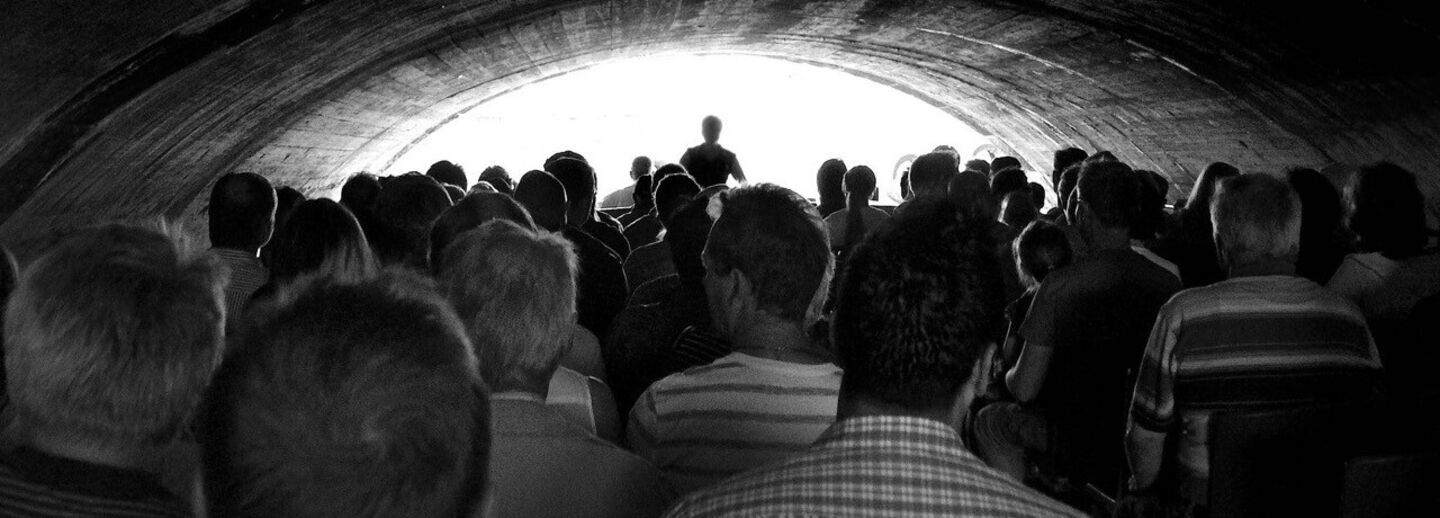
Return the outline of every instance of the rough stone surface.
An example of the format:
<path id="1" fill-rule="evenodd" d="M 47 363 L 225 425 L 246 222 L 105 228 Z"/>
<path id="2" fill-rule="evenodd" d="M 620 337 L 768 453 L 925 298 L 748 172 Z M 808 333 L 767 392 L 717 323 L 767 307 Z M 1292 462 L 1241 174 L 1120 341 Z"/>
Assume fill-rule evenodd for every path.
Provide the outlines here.
<path id="1" fill-rule="evenodd" d="M 349 172 L 382 171 L 407 148 L 458 114 L 511 89 L 611 59 L 667 52 L 745 53 L 837 68 L 913 93 L 992 134 L 1035 169 L 1048 170 L 1049 152 L 1066 145 L 1111 150 L 1128 162 L 1170 176 L 1179 195 L 1208 161 L 1227 160 L 1251 171 L 1390 159 L 1420 174 L 1433 203 L 1440 198 L 1440 60 L 1432 59 L 1440 43 L 1434 19 L 1420 16 L 1421 6 L 1398 2 L 1271 2 L 1120 0 L 775 0 L 507 1 L 275 0 L 155 0 L 140 3 L 98 0 L 86 2 L 4 2 L 0 14 L 0 154 L 0 242 L 23 250 L 52 231 L 107 219 L 164 216 L 196 225 L 204 213 L 204 194 L 218 174 L 253 170 L 314 195 L 333 194 Z"/>

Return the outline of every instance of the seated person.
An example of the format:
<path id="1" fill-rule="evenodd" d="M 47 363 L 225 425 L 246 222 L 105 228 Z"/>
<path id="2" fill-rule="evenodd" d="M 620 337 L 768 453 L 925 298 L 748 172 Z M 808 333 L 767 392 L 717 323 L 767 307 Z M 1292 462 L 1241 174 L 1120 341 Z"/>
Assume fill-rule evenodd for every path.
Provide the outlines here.
<path id="1" fill-rule="evenodd" d="M 574 225 L 567 224 L 570 214 L 566 188 L 550 173 L 542 171 L 531 171 L 522 176 L 513 196 L 529 212 L 538 228 L 563 234 L 573 244 L 580 263 L 577 290 L 578 323 L 597 337 L 607 336 L 615 317 L 625 306 L 629 291 L 620 256 L 599 240 Z"/>
<path id="2" fill-rule="evenodd" d="M 275 208 L 277 201 L 273 186 L 262 176 L 252 173 L 230 173 L 221 177 L 212 188 L 207 212 L 209 236 L 214 254 L 222 260 L 230 271 L 226 285 L 226 315 L 239 315 L 252 295 L 269 280 L 269 272 L 259 260 L 259 250 L 268 243 L 275 229 Z"/>
<path id="3" fill-rule="evenodd" d="M 968 450 L 956 429 L 972 398 L 984 383 L 991 330 L 999 319 L 993 305 L 1000 297 L 997 266 L 991 260 L 988 224 L 957 223 L 953 201 L 919 200 L 854 251 L 842 280 L 834 317 L 833 337 L 839 359 L 846 365 L 837 421 L 808 450 L 779 463 L 741 474 L 688 496 L 669 513 L 670 518 L 777 516 L 1084 516 L 988 467 Z"/>
<path id="4" fill-rule="evenodd" d="M 701 488 L 736 473 L 779 460 L 804 450 L 834 419 L 841 372 L 828 352 L 812 345 L 808 329 L 820 317 L 834 263 L 822 222 L 807 200 L 790 190 L 766 183 L 723 192 L 715 203 L 723 206 L 710 232 L 703 256 L 706 274 L 703 282 L 715 330 L 734 346 L 735 352 L 711 363 L 663 378 L 644 392 L 631 411 L 627 434 L 632 450 L 656 464 L 682 493 Z"/>
<path id="5" fill-rule="evenodd" d="M 172 452 L 191 448 L 186 427 L 221 356 L 225 315 L 222 266 L 215 256 L 193 252 L 173 233 L 127 226 L 109 225 L 79 231 L 63 238 L 23 271 L 6 308 L 4 338 L 7 393 L 13 418 L 6 431 L 18 444 L 0 456 L 0 516 L 190 516 L 187 489 L 162 485 L 161 471 L 169 470 L 188 482 L 198 476 L 198 466 L 166 466 Z"/>
<path id="6" fill-rule="evenodd" d="M 1348 226 L 1358 236 L 1361 253 L 1347 255 L 1326 286 L 1357 304 L 1368 319 L 1392 322 L 1405 319 L 1419 300 L 1440 291 L 1440 254 L 1426 250 L 1430 241 L 1425 217 L 1423 196 L 1412 173 L 1392 164 L 1382 163 L 1360 169 L 1346 190 L 1349 207 Z"/>
<path id="7" fill-rule="evenodd" d="M 658 516 L 670 500 L 659 472 L 643 460 L 572 425 L 545 401 L 563 350 L 567 347 L 575 314 L 574 297 L 577 260 L 567 241 L 555 234 L 539 234 L 506 221 L 494 221 L 463 235 L 446 250 L 440 282 L 464 323 L 479 358 L 481 376 L 494 391 L 491 400 L 494 429 L 492 459 L 494 473 L 505 474 L 492 480 L 493 507 L 496 516 L 536 517 L 601 516 Z M 596 428 L 618 440 L 619 427 L 612 400 L 608 409 L 595 409 Z"/>
<path id="8" fill-rule="evenodd" d="M 843 249 L 851 243 L 850 228 L 855 227 L 856 243 L 868 232 L 879 228 L 890 216 L 884 211 L 870 206 L 870 198 L 876 188 L 876 178 L 874 173 L 868 166 L 854 166 L 842 176 L 842 191 L 844 192 L 845 206 L 831 213 L 825 220 L 833 249 Z"/>
<path id="9" fill-rule="evenodd" d="M 665 230 L 667 221 L 676 210 L 698 194 L 700 189 L 689 176 L 682 173 L 666 175 L 655 191 L 656 209 L 654 214 L 640 219 L 627 228 L 627 237 L 634 237 L 634 243 L 648 243 L 636 249 L 625 261 L 624 269 L 632 291 L 647 282 L 676 272 L 669 245 L 655 239 Z"/>
<path id="10" fill-rule="evenodd" d="M 1008 325 L 1004 341 L 1000 351 L 999 361 L 995 362 L 994 384 L 992 388 L 1008 397 L 1008 389 L 1004 389 L 1004 373 L 1016 363 L 1025 342 L 1019 332 L 1040 285 L 1049 273 L 1073 263 L 1074 256 L 1067 237 L 1057 224 L 1042 220 L 1037 220 L 1027 225 L 1014 242 L 1015 268 L 1020 279 L 1026 290 L 1021 296 L 1008 304 L 1005 309 L 1005 315 Z"/>
<path id="11" fill-rule="evenodd" d="M 1177 492 L 1182 502 L 1205 503 L 1208 484 L 1207 418 L 1217 410 L 1263 408 L 1358 399 L 1373 395 L 1379 381 L 1380 362 L 1363 317 L 1353 304 L 1295 272 L 1302 215 L 1298 198 L 1285 181 L 1263 174 L 1245 174 L 1220 181 L 1209 208 L 1221 265 L 1228 273 L 1228 280 L 1178 293 L 1160 310 L 1139 368 L 1125 441 L 1135 489 L 1150 489 L 1166 470 L 1177 487 L 1160 488 Z"/>
<path id="12" fill-rule="evenodd" d="M 547 161 L 544 170 L 554 176 L 564 187 L 567 197 L 567 226 L 577 231 L 582 231 L 598 240 L 615 253 L 622 262 L 632 252 L 632 247 L 622 233 L 623 229 L 615 219 L 596 211 L 596 181 L 594 169 L 582 158 L 561 157 Z"/>
<path id="13" fill-rule="evenodd" d="M 241 325 L 232 349 L 207 393 L 199 427 L 204 463 L 204 494 L 209 516 L 347 517 L 352 516 L 475 516 L 484 509 L 489 480 L 490 424 L 486 390 L 477 373 L 477 364 L 458 318 L 425 278 L 407 271 L 379 273 L 337 271 L 331 275 L 308 276 L 279 290 L 274 302 L 255 308 Z"/>

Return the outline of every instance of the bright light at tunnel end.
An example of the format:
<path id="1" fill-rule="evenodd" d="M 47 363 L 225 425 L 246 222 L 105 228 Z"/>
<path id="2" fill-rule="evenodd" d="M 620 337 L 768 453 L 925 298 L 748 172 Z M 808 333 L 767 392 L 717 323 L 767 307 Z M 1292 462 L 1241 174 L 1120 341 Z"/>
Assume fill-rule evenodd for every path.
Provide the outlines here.
<path id="1" fill-rule="evenodd" d="M 923 100 L 877 82 L 832 69 L 751 55 L 723 54 L 672 54 L 612 61 L 543 80 L 491 99 L 445 125 L 397 159 L 388 174 L 424 170 L 437 160 L 451 160 L 464 166 L 473 180 L 486 166 L 503 165 L 516 179 L 526 171 L 540 168 L 545 158 L 565 148 L 582 153 L 597 171 L 600 196 L 632 183 L 627 174 L 633 157 L 647 155 L 658 165 L 677 160 L 687 147 L 700 143 L 700 119 L 713 113 L 725 122 L 720 144 L 736 153 L 750 182 L 774 182 L 815 198 L 815 172 L 825 159 L 840 158 L 850 166 L 869 165 L 880 178 L 882 204 L 900 199 L 897 182 L 888 180 L 906 156 L 927 152 L 941 144 L 955 147 L 965 159 L 990 141 L 977 130 Z"/>

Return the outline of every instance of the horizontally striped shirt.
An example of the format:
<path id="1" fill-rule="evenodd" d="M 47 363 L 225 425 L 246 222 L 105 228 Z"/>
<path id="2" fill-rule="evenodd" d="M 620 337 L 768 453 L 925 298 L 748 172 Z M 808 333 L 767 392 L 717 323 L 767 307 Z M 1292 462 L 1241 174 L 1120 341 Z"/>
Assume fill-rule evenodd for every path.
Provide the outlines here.
<path id="1" fill-rule="evenodd" d="M 901 416 L 869 416 L 844 419 L 831 426 L 808 451 L 775 465 L 745 473 L 688 496 L 665 516 L 672 518 L 729 517 L 830 516 L 986 517 L 992 516 L 1025 517 L 1080 516 L 1084 515 L 986 466 L 965 448 L 955 430 L 944 423 L 924 418 Z"/>
<path id="2" fill-rule="evenodd" d="M 663 378 L 647 389 L 631 411 L 628 432 L 631 449 L 657 466 L 681 494 L 703 487 L 739 472 L 780 460 L 806 449 L 834 420 L 842 370 L 832 364 L 807 365 L 767 359 L 733 352 L 709 364 Z"/>
<path id="3" fill-rule="evenodd" d="M 1205 287 L 1186 290 L 1174 296 L 1160 311 L 1139 369 L 1131 410 L 1131 427 L 1149 430 L 1150 434 L 1132 432 L 1131 440 L 1160 441 L 1173 432 L 1183 432 L 1176 451 L 1182 475 L 1202 481 L 1208 478 L 1207 419 L 1213 411 L 1280 407 L 1366 396 L 1376 385 L 1381 362 L 1363 317 L 1354 305 L 1306 278 L 1286 275 L 1238 277 Z"/>

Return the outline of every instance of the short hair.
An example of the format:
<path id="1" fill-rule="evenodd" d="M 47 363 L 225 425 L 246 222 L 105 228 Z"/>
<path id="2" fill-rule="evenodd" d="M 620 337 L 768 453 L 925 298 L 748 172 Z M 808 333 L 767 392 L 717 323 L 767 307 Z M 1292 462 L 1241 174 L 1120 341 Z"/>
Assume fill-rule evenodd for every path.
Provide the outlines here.
<path id="1" fill-rule="evenodd" d="M 1037 211 L 1043 207 L 1045 202 L 1045 191 L 1043 185 L 1036 182 L 1029 182 L 1027 186 L 1030 198 Z"/>
<path id="2" fill-rule="evenodd" d="M 1015 169 L 1019 169 L 1023 166 L 1018 158 L 1011 156 L 1002 156 L 994 159 L 991 163 L 991 171 L 996 174 L 1008 170 Z"/>
<path id="3" fill-rule="evenodd" d="M 1059 182 L 1059 176 L 1068 168 L 1073 165 L 1081 162 L 1089 156 L 1087 152 L 1074 146 L 1054 151 L 1053 157 L 1052 184 L 1058 188 Z"/>
<path id="4" fill-rule="evenodd" d="M 1005 169 L 997 172 L 990 178 L 990 187 L 993 195 L 1000 199 L 1015 191 L 1027 190 L 1028 179 L 1024 172 L 1018 169 Z"/>
<path id="5" fill-rule="evenodd" d="M 1005 224 L 1013 228 L 1021 228 L 1038 218 L 1038 212 L 1027 190 L 1017 190 L 1006 195 L 1002 202 L 1001 219 Z"/>
<path id="6" fill-rule="evenodd" d="M 841 391 L 848 397 L 861 395 L 914 411 L 949 407 L 999 326 L 998 307 L 1002 304 L 999 266 L 986 222 L 957 220 L 954 200 L 934 198 L 918 200 L 861 243 L 847 259 L 839 286 L 831 330 L 840 366 L 844 369 Z"/>
<path id="7" fill-rule="evenodd" d="M 589 164 L 583 161 L 567 157 L 562 157 L 545 164 L 545 171 L 553 175 L 563 186 L 568 200 L 567 208 L 575 208 L 587 203 L 593 205 L 596 192 L 596 182 L 594 170 Z M 567 223 L 574 225 L 578 225 L 583 222 L 576 221 Z"/>
<path id="8" fill-rule="evenodd" d="M 375 260 L 370 249 L 368 240 L 355 216 L 343 206 L 329 199 L 320 198 L 303 202 L 295 209 L 277 234 L 271 256 L 270 273 L 274 281 L 287 282 L 304 274 L 318 271 L 327 265 L 373 268 Z"/>
<path id="9" fill-rule="evenodd" d="M 1420 253 L 1428 243 L 1423 196 L 1412 173 L 1392 163 L 1382 162 L 1363 167 L 1352 177 L 1346 193 L 1350 210 L 1348 220 L 1349 228 L 1359 237 L 1362 250 L 1380 252 L 1391 259 L 1403 259 Z"/>
<path id="10" fill-rule="evenodd" d="M 563 150 L 553 154 L 544 161 L 542 168 L 549 171 L 548 167 L 554 162 L 563 158 L 567 158 L 577 160 L 588 164 L 588 160 L 581 154 L 572 150 Z"/>
<path id="11" fill-rule="evenodd" d="M 1072 263 L 1074 259 L 1074 253 L 1069 239 L 1062 228 L 1057 224 L 1042 220 L 1035 220 L 1026 226 L 1012 244 L 1019 278 L 1028 286 L 1038 285 L 1051 272 Z"/>
<path id="12" fill-rule="evenodd" d="M 994 196 L 984 175 L 973 171 L 965 171 L 951 178 L 947 187 L 948 196 L 954 201 L 958 209 L 968 217 L 972 219 L 987 221 L 997 221 L 999 214 L 999 204 Z"/>
<path id="13" fill-rule="evenodd" d="M 168 443 L 181 433 L 221 357 L 225 312 L 223 297 L 225 269 L 213 255 L 195 252 L 177 230 L 163 225 L 157 229 L 113 224 L 81 230 L 64 237 L 24 270 L 5 310 L 4 340 L 7 393 L 15 411 L 15 423 L 26 435 L 47 437 L 73 443 L 106 446 L 154 446 Z"/>
<path id="14" fill-rule="evenodd" d="M 1213 236 L 1224 266 L 1247 264 L 1269 259 L 1294 263 L 1298 252 L 1301 223 L 1301 207 L 1299 198 L 1287 183 L 1267 174 L 1253 173 L 1231 177 L 1223 180 L 1217 185 L 1210 211 L 1213 228 Z"/>
<path id="15" fill-rule="evenodd" d="M 816 176 L 818 199 L 821 206 L 828 208 L 832 207 L 837 208 L 844 206 L 843 182 L 844 175 L 847 171 L 847 166 L 843 160 L 835 158 L 825 160 L 818 170 Z"/>
<path id="16" fill-rule="evenodd" d="M 432 269 L 437 272 L 442 269 L 443 251 L 462 234 L 493 220 L 508 220 L 532 231 L 537 227 L 528 212 L 513 198 L 499 193 L 480 192 L 470 194 L 440 216 L 432 228 L 430 237 L 432 265 Z"/>
<path id="17" fill-rule="evenodd" d="M 683 174 L 688 176 L 689 174 L 683 165 L 676 163 L 668 163 L 656 169 L 652 175 L 652 189 L 657 189 L 662 181 L 669 176 Z"/>
<path id="18" fill-rule="evenodd" d="M 443 184 L 452 185 L 459 187 L 463 190 L 468 188 L 469 182 L 463 167 L 446 160 L 442 160 L 436 162 L 430 166 L 425 174 Z"/>
<path id="19" fill-rule="evenodd" d="M 849 169 L 844 175 L 842 184 L 843 190 L 851 196 L 858 196 L 864 199 L 868 200 L 871 194 L 875 191 L 877 184 L 877 179 L 875 174 L 869 166 L 859 165 Z"/>
<path id="20" fill-rule="evenodd" d="M 262 176 L 252 173 L 231 173 L 221 176 L 212 189 L 209 202 L 209 236 L 213 246 L 246 249 L 257 249 L 266 244 L 274 230 L 277 200 L 276 194 L 270 182 Z"/>
<path id="21" fill-rule="evenodd" d="M 476 349 L 483 379 L 496 391 L 542 392 L 558 365 L 560 357 L 568 346 L 575 319 L 577 259 L 571 243 L 557 233 L 539 233 L 504 220 L 487 223 L 463 234 L 446 251 L 439 279 L 448 298 L 457 311 Z"/>
<path id="22" fill-rule="evenodd" d="M 932 152 L 920 156 L 912 162 L 909 179 L 912 191 L 917 194 L 944 192 L 950 179 L 959 173 L 954 156 L 941 152 Z"/>
<path id="23" fill-rule="evenodd" d="M 376 200 L 382 188 L 377 177 L 372 174 L 361 172 L 354 175 L 347 180 L 342 188 L 340 202 L 354 213 L 360 211 L 369 211 L 373 209 Z"/>
<path id="24" fill-rule="evenodd" d="M 991 167 L 990 163 L 982 159 L 973 159 L 965 162 L 965 170 L 979 173 L 988 176 L 991 170 Z"/>
<path id="25" fill-rule="evenodd" d="M 308 277 L 279 291 L 274 301 L 251 312 L 232 341 L 232 348 L 209 390 L 198 424 L 207 500 L 211 516 L 466 516 L 483 505 L 490 453 L 488 395 L 477 374 L 477 363 L 459 320 L 428 279 L 414 272 L 395 270 L 376 275 Z"/>
<path id="26" fill-rule="evenodd" d="M 819 307 L 824 304 L 825 288 L 833 271 L 833 259 L 826 230 L 816 209 L 800 195 L 788 189 L 771 184 L 761 183 L 729 190 L 718 194 L 720 211 L 710 232 L 705 251 L 708 267 L 714 268 L 714 273 L 722 275 L 738 269 L 752 284 L 759 308 L 787 321 L 809 323 L 804 320 L 817 316 Z"/>
<path id="27" fill-rule="evenodd" d="M 563 185 L 548 172 L 533 170 L 524 174 L 515 189 L 514 197 L 529 213 L 538 227 L 552 231 L 558 231 L 566 225 L 567 215 L 567 196 Z"/>
<path id="28" fill-rule="evenodd" d="M 1077 195 L 1100 225 L 1109 228 L 1130 228 L 1133 224 L 1140 200 L 1139 183 L 1133 170 L 1123 162 L 1103 160 L 1087 163 L 1083 166 L 1078 177 L 1076 188 Z"/>
<path id="29" fill-rule="evenodd" d="M 709 115 L 702 119 L 702 134 L 708 138 L 713 133 L 717 139 L 719 134 L 723 129 L 723 122 L 717 116 Z"/>
<path id="30" fill-rule="evenodd" d="M 672 213 L 666 223 L 666 229 L 663 240 L 670 251 L 673 265 L 680 281 L 693 287 L 700 287 L 706 272 L 702 257 L 705 246 L 713 221 L 707 209 L 710 202 L 710 198 L 719 192 L 707 190 L 707 195 L 701 195 L 687 201 Z"/>
<path id="31" fill-rule="evenodd" d="M 638 180 L 639 177 L 647 176 L 650 174 L 652 167 L 652 162 L 650 158 L 642 155 L 643 156 L 636 156 L 632 161 L 630 174 L 631 173 L 632 179 Z"/>
<path id="32" fill-rule="evenodd" d="M 673 174 L 664 178 L 655 190 L 654 198 L 657 214 L 662 224 L 666 222 L 672 213 L 682 205 L 699 193 L 700 187 L 689 174 Z"/>
<path id="33" fill-rule="evenodd" d="M 389 179 L 378 197 L 374 215 L 384 236 L 373 236 L 377 249 L 386 263 L 403 263 L 423 270 L 427 269 L 429 248 L 427 243 L 430 227 L 439 216 L 452 205 L 449 195 L 439 182 L 430 177 L 416 174 L 407 174 Z"/>
<path id="34" fill-rule="evenodd" d="M 635 180 L 634 186 L 632 192 L 632 198 L 633 204 L 642 208 L 648 205 L 653 205 L 654 199 L 654 192 L 653 177 L 648 174 L 641 176 Z"/>
<path id="35" fill-rule="evenodd" d="M 493 165 L 484 169 L 477 180 L 487 182 L 498 191 L 507 194 L 513 194 L 515 183 L 506 169 L 498 165 Z"/>

